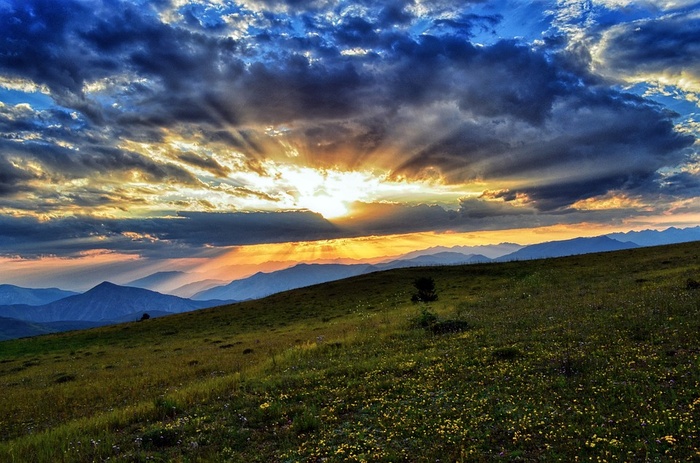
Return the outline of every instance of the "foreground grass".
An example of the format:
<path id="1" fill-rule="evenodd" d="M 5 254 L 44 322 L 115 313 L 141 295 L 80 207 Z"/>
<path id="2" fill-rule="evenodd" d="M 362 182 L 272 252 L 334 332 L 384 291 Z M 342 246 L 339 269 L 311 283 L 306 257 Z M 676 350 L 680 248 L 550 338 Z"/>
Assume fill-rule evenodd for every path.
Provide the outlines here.
<path id="1" fill-rule="evenodd" d="M 300 290 L 258 301 L 102 329 L 0 343 L 0 461 L 492 461 L 690 461 L 700 459 L 700 291 L 693 282 L 700 280 L 700 244 L 688 244 L 543 261 L 390 271 Z M 427 306 L 410 303 L 413 279 L 428 275 L 435 279 L 440 300 Z M 414 322 L 426 309 L 444 320 L 462 320 L 458 332 L 439 334 Z"/>

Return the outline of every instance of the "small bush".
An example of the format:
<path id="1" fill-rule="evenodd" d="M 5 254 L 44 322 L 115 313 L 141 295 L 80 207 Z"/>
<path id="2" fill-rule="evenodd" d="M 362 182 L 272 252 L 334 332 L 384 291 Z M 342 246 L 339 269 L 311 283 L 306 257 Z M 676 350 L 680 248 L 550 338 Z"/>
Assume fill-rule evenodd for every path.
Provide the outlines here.
<path id="1" fill-rule="evenodd" d="M 568 355 L 564 355 L 561 359 L 558 367 L 559 373 L 565 377 L 570 378 L 584 373 L 585 369 L 585 364 L 582 360 L 578 358 L 574 358 Z"/>
<path id="2" fill-rule="evenodd" d="M 54 383 L 59 384 L 65 383 L 76 380 L 76 376 L 72 374 L 60 374 L 54 381 Z"/>
<path id="3" fill-rule="evenodd" d="M 318 411 L 314 406 L 305 410 L 293 419 L 292 429 L 297 434 L 308 434 L 318 430 L 321 426 L 321 421 L 318 415 Z"/>
<path id="4" fill-rule="evenodd" d="M 414 280 L 413 285 L 417 289 L 417 293 L 414 293 L 411 298 L 412 302 L 432 302 L 437 300 L 438 298 L 435 288 L 435 284 L 433 279 L 429 277 L 421 277 Z"/>
<path id="5" fill-rule="evenodd" d="M 159 397 L 154 400 L 154 405 L 157 415 L 162 419 L 175 417 L 181 410 L 179 408 L 177 404 L 174 400 L 163 397 Z"/>
<path id="6" fill-rule="evenodd" d="M 695 290 L 700 289 L 700 282 L 694 279 L 690 278 L 688 278 L 686 282 L 686 289 L 691 290 Z"/>
<path id="7" fill-rule="evenodd" d="M 164 428 L 157 428 L 146 432 L 142 438 L 143 445 L 148 448 L 159 448 L 175 446 L 180 443 L 180 435 L 178 431 L 174 429 Z"/>
<path id="8" fill-rule="evenodd" d="M 492 358 L 499 360 L 514 360 L 522 355 L 519 349 L 515 347 L 502 347 L 504 348 L 499 348 L 495 350 L 492 354 Z"/>
<path id="9" fill-rule="evenodd" d="M 461 320 L 446 320 L 437 322 L 430 326 L 430 329 L 433 334 L 445 334 L 462 332 L 467 330 L 471 328 L 471 325 L 465 321 Z"/>
<path id="10" fill-rule="evenodd" d="M 420 315 L 415 318 L 412 322 L 413 325 L 420 328 L 424 328 L 428 329 L 438 321 L 438 317 L 435 314 L 424 308 L 421 311 Z"/>
<path id="11" fill-rule="evenodd" d="M 454 319 L 440 320 L 437 315 L 424 308 L 423 308 L 418 316 L 412 320 L 412 326 L 429 331 L 434 334 L 444 334 L 462 332 L 471 328 L 471 325 L 467 321 Z"/>

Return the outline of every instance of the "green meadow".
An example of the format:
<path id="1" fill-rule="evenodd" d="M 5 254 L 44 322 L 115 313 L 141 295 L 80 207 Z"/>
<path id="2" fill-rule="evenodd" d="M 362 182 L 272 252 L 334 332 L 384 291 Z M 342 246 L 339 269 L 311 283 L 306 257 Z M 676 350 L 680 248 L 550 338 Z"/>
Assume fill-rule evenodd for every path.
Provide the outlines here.
<path id="1" fill-rule="evenodd" d="M 77 332 L 0 342 L 0 462 L 294 462 L 665 461 L 700 461 L 700 242 L 628 251 L 524 262 L 392 270 L 283 293 L 263 299 L 167 317 Z M 433 278 L 438 299 L 428 303 L 411 301 L 418 278 Z"/>

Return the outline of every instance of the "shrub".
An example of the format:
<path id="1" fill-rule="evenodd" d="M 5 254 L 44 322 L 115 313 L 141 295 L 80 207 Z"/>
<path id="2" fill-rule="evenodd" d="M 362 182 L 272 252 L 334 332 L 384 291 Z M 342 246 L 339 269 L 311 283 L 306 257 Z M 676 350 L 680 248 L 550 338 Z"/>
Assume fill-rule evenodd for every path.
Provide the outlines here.
<path id="1" fill-rule="evenodd" d="M 417 328 L 421 328 L 434 334 L 444 334 L 461 332 L 471 328 L 471 325 L 467 322 L 463 320 L 450 319 L 444 320 L 440 320 L 437 315 L 423 307 L 420 314 L 412 320 L 412 325 Z"/>
<path id="2" fill-rule="evenodd" d="M 429 302 L 436 301 L 438 298 L 435 288 L 434 280 L 430 277 L 421 277 L 414 280 L 413 284 L 417 291 L 417 292 L 413 294 L 411 300 L 414 302 Z"/>
<path id="3" fill-rule="evenodd" d="M 302 412 L 293 419 L 292 428 L 297 435 L 311 433 L 317 430 L 321 427 L 321 421 L 319 417 L 319 413 L 317 407 L 310 407 Z"/>
<path id="4" fill-rule="evenodd" d="M 521 353 L 519 349 L 515 347 L 503 347 L 495 350 L 492 354 L 492 358 L 499 360 L 513 360 L 521 356 Z"/>
<path id="5" fill-rule="evenodd" d="M 420 315 L 413 319 L 412 324 L 417 327 L 428 329 L 436 323 L 437 323 L 438 319 L 436 315 L 425 308 L 424 307 L 421 311 Z"/>
<path id="6" fill-rule="evenodd" d="M 471 328 L 471 325 L 465 321 L 461 320 L 445 320 L 433 324 L 430 328 L 431 332 L 435 334 L 445 334 L 462 332 L 467 330 Z"/>
<path id="7" fill-rule="evenodd" d="M 154 400 L 154 404 L 155 410 L 158 416 L 162 419 L 175 417 L 175 415 L 181 411 L 177 404 L 174 400 L 163 397 L 159 397 Z"/>
<path id="8" fill-rule="evenodd" d="M 76 376 L 73 374 L 59 374 L 54 381 L 54 383 L 59 384 L 66 383 L 72 381 L 76 379 Z"/>
<path id="9" fill-rule="evenodd" d="M 147 448 L 160 448 L 174 446 L 180 444 L 180 434 L 177 430 L 169 428 L 155 428 L 144 433 L 142 440 L 143 445 Z"/>

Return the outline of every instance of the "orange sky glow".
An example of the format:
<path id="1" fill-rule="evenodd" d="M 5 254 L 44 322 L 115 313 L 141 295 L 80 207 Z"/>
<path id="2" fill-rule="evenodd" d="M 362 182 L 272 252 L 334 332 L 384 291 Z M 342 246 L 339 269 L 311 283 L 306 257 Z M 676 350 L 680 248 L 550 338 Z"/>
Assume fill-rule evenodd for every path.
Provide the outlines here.
<path id="1" fill-rule="evenodd" d="M 60 286 L 76 290 L 85 290 L 106 279 L 121 284 L 158 272 L 178 270 L 188 272 L 187 276 L 169 281 L 166 285 L 159 289 L 166 292 L 196 280 L 211 279 L 225 282 L 246 277 L 258 272 L 270 272 L 290 267 L 299 263 L 377 263 L 390 260 L 415 250 L 433 247 L 474 246 L 510 242 L 525 245 L 555 240 L 562 240 L 644 228 L 628 224 L 614 227 L 597 224 L 586 224 L 560 225 L 521 229 L 496 230 L 462 233 L 451 232 L 437 233 L 432 232 L 297 242 L 275 243 L 260 245 L 235 246 L 215 257 L 193 257 L 164 260 L 145 264 L 135 255 L 103 251 L 86 252 L 79 257 L 69 259 L 49 256 L 35 259 L 4 258 L 0 260 L 9 283 L 30 283 L 37 287 L 53 282 Z M 682 225 L 683 217 L 673 216 L 671 223 L 658 217 L 658 226 L 663 227 Z M 697 216 L 688 215 L 685 219 L 691 224 L 698 220 Z M 77 280 L 84 284 L 76 286 Z"/>

